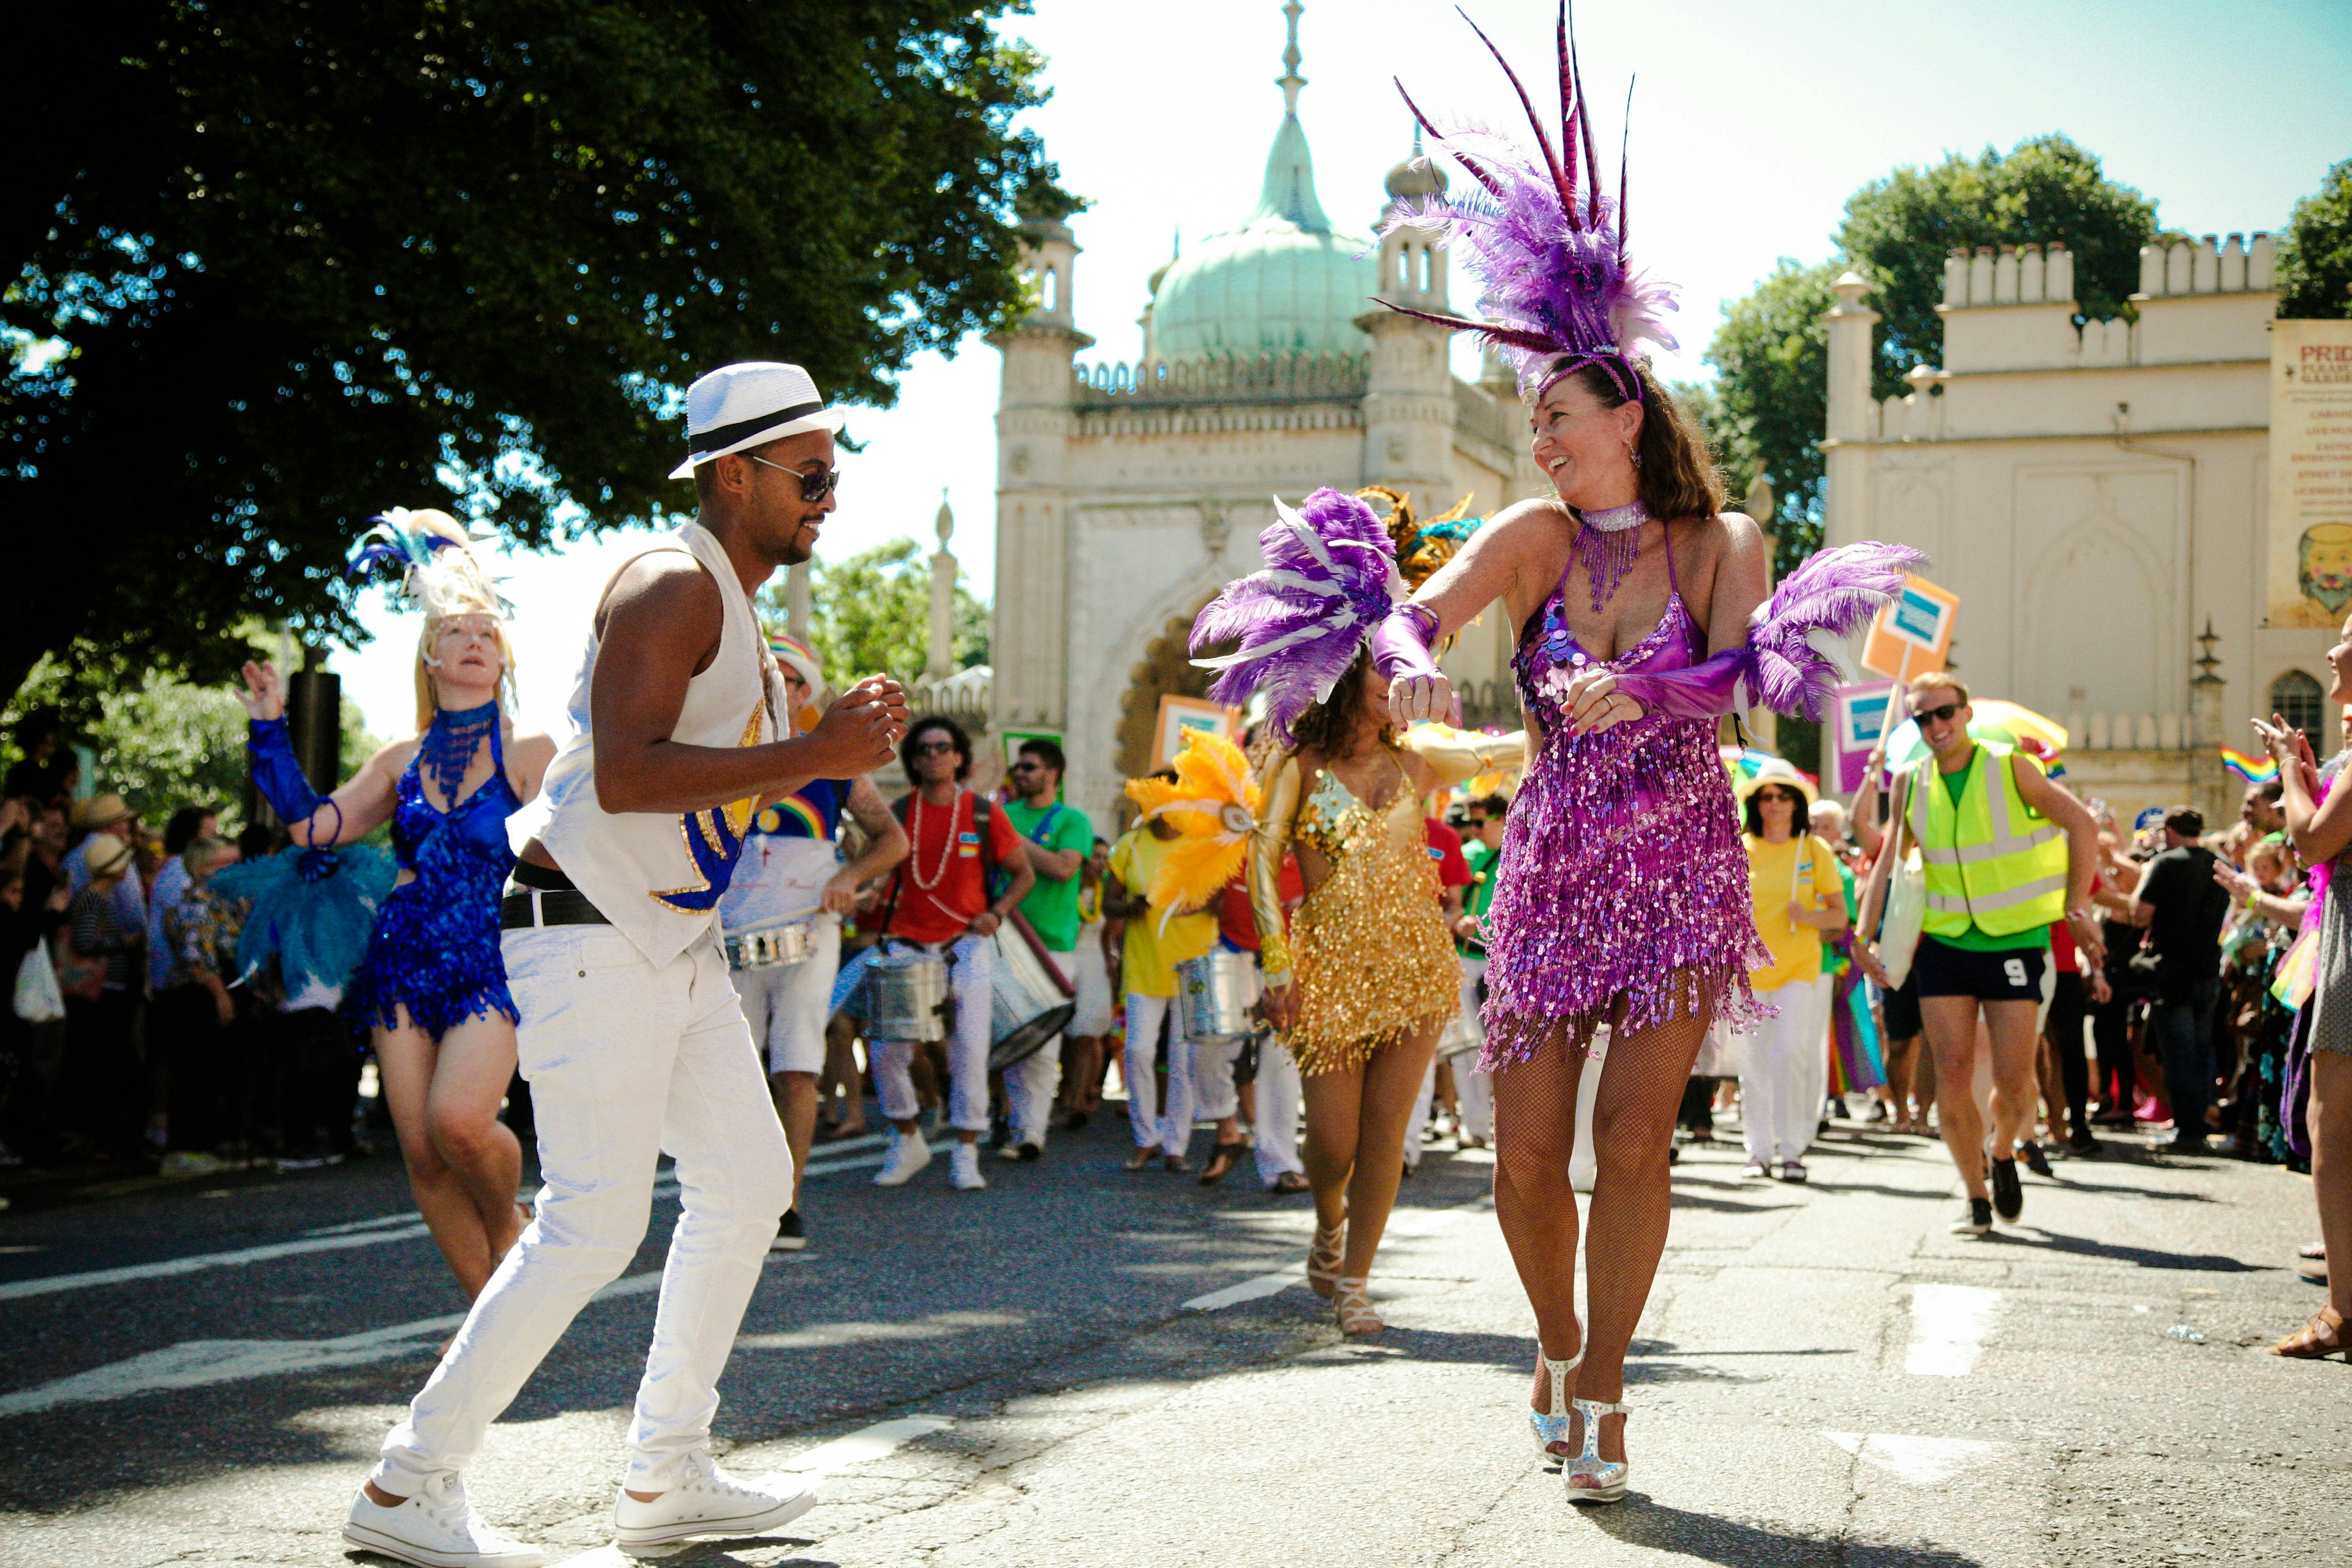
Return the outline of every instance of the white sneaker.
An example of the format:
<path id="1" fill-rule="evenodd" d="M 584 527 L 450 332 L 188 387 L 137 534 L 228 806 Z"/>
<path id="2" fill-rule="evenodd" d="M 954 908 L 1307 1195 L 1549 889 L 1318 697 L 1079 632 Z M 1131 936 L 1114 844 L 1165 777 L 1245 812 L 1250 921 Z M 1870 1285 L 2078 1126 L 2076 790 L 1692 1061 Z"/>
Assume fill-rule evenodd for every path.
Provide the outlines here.
<path id="1" fill-rule="evenodd" d="M 919 1130 L 913 1132 L 894 1135 L 887 1152 L 884 1163 L 872 1180 L 877 1186 L 896 1186 L 903 1184 L 929 1164 L 932 1152 Z"/>
<path id="2" fill-rule="evenodd" d="M 951 1154 L 950 1180 L 952 1187 L 960 1191 L 984 1190 L 988 1184 L 981 1172 L 976 1144 L 958 1142 Z"/>
<path id="3" fill-rule="evenodd" d="M 417 1492 L 390 1509 L 377 1504 L 362 1489 L 355 1499 L 343 1530 L 343 1539 L 351 1546 L 425 1568 L 541 1568 L 547 1559 L 541 1551 L 507 1537 L 486 1524 L 470 1507 L 461 1478 L 455 1472 L 439 1472 L 426 1480 Z"/>
<path id="4" fill-rule="evenodd" d="M 622 1488 L 615 1495 L 615 1540 L 623 1550 L 680 1542 L 697 1536 L 749 1536 L 776 1530 L 808 1510 L 818 1500 L 818 1484 L 813 1477 L 773 1475 L 749 1481 L 735 1477 L 718 1467 L 706 1454 L 690 1455 L 679 1483 L 652 1501 L 639 1501 Z"/>

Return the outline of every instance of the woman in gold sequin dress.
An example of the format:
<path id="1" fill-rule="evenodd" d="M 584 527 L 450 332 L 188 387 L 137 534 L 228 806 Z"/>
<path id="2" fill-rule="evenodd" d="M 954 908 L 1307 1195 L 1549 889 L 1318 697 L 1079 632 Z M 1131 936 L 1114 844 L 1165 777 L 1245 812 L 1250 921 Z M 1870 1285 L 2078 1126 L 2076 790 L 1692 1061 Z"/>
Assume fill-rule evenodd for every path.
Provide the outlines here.
<path id="1" fill-rule="evenodd" d="M 1378 1332 L 1384 1325 L 1366 1297 L 1369 1271 L 1400 1184 L 1406 1125 L 1438 1037 L 1458 1007 L 1459 969 L 1441 910 L 1442 891 L 1428 847 L 1423 801 L 1427 795 L 1516 760 L 1521 742 L 1432 729 L 1398 737 L 1391 724 L 1385 682 L 1360 652 L 1329 693 L 1290 724 L 1294 745 L 1267 763 L 1249 858 L 1250 894 L 1262 943 L 1267 1012 L 1301 1069 L 1307 1114 L 1307 1170 L 1318 1216 L 1307 1268 L 1310 1286 L 1334 1303 L 1340 1328 L 1349 1335 Z M 1286 934 L 1277 877 L 1286 850 L 1296 849 L 1307 891 Z"/>

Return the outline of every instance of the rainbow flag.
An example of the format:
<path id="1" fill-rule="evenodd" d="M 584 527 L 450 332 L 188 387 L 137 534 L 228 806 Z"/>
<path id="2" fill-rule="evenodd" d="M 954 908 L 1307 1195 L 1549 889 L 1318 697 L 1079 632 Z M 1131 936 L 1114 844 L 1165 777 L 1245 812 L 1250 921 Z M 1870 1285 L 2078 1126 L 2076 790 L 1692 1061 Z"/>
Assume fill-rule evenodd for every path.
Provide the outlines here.
<path id="1" fill-rule="evenodd" d="M 2279 768 L 2275 760 L 2266 756 L 2256 758 L 2224 746 L 2221 751 L 2221 758 L 2226 767 L 2251 784 L 2267 784 L 2279 778 Z"/>

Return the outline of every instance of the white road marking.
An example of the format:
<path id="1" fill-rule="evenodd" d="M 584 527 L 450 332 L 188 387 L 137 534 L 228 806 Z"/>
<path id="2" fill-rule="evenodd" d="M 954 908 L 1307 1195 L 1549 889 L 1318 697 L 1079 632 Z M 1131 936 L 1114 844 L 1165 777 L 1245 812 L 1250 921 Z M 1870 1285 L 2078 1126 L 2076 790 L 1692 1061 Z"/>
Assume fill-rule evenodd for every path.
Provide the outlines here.
<path id="1" fill-rule="evenodd" d="M 1874 1468 L 1891 1473 L 1909 1486 L 1937 1485 L 1969 1468 L 1997 1458 L 2004 1451 L 2002 1445 L 1979 1440 L 1895 1435 L 1826 1432 L 1822 1435 L 1845 1451 Z"/>
<path id="2" fill-rule="evenodd" d="M 1937 1284 L 1922 1284 L 1913 1287 L 1911 1306 L 1912 1333 L 1903 1370 L 1914 1375 L 1964 1376 L 1973 1371 L 2001 1304 L 2000 1291 L 1982 1288 Z"/>
<path id="3" fill-rule="evenodd" d="M 422 1222 L 410 1216 L 407 1225 L 371 1230 L 309 1237 L 290 1241 L 126 1267 L 0 1283 L 0 1301 L 139 1280 L 177 1276 L 221 1268 L 243 1266 L 288 1257 L 401 1242 L 427 1236 Z"/>
<path id="4" fill-rule="evenodd" d="M 1185 1300 L 1181 1310 L 1188 1311 L 1213 1311 L 1242 1302 L 1274 1295 L 1292 1285 L 1304 1282 L 1303 1271 L 1294 1270 L 1260 1276 Z"/>
<path id="5" fill-rule="evenodd" d="M 835 1159 L 830 1158 L 820 1161 L 814 1156 L 803 1173 L 805 1178 L 811 1179 L 844 1171 L 877 1167 L 887 1159 L 887 1151 L 876 1150 Z"/>
<path id="6" fill-rule="evenodd" d="M 885 1457 L 913 1439 L 952 1426 L 950 1419 L 925 1414 L 877 1423 L 802 1454 L 780 1467 L 787 1472 L 824 1476 L 835 1474 L 855 1465 Z"/>
<path id="7" fill-rule="evenodd" d="M 200 1387 L 284 1373 L 366 1364 L 414 1353 L 419 1347 L 413 1342 L 451 1332 L 464 1321 L 463 1313 L 448 1314 L 355 1333 L 312 1341 L 214 1340 L 187 1342 L 0 1396 L 0 1418 L 72 1405 L 113 1400 L 160 1391 Z M 662 1273 L 656 1269 L 619 1279 L 596 1292 L 594 1302 L 657 1290 Z"/>
<path id="8" fill-rule="evenodd" d="M 1243 1302 L 1272 1296 L 1304 1279 L 1303 1268 L 1261 1275 L 1185 1300 L 1179 1310 L 1188 1311 L 1213 1311 Z M 1441 1209 L 1410 1209 L 1395 1211 L 1386 1231 L 1385 1237 L 1412 1237 L 1434 1234 L 1470 1215 L 1492 1211 L 1491 1196 L 1484 1195 L 1465 1203 Z"/>

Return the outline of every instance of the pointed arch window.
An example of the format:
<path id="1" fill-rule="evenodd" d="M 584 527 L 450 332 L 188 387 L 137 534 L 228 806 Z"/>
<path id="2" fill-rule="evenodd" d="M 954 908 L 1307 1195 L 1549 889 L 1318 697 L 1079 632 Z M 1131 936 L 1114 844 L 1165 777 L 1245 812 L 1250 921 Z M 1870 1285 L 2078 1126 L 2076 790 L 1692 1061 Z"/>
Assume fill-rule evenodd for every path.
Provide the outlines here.
<path id="1" fill-rule="evenodd" d="M 2288 724 L 2310 736 L 2315 750 L 2324 755 L 2333 748 L 2334 737 L 2326 732 L 2325 690 L 2315 678 L 2301 669 L 2292 669 L 2276 678 L 2270 689 L 2270 710 L 2284 718 Z"/>

